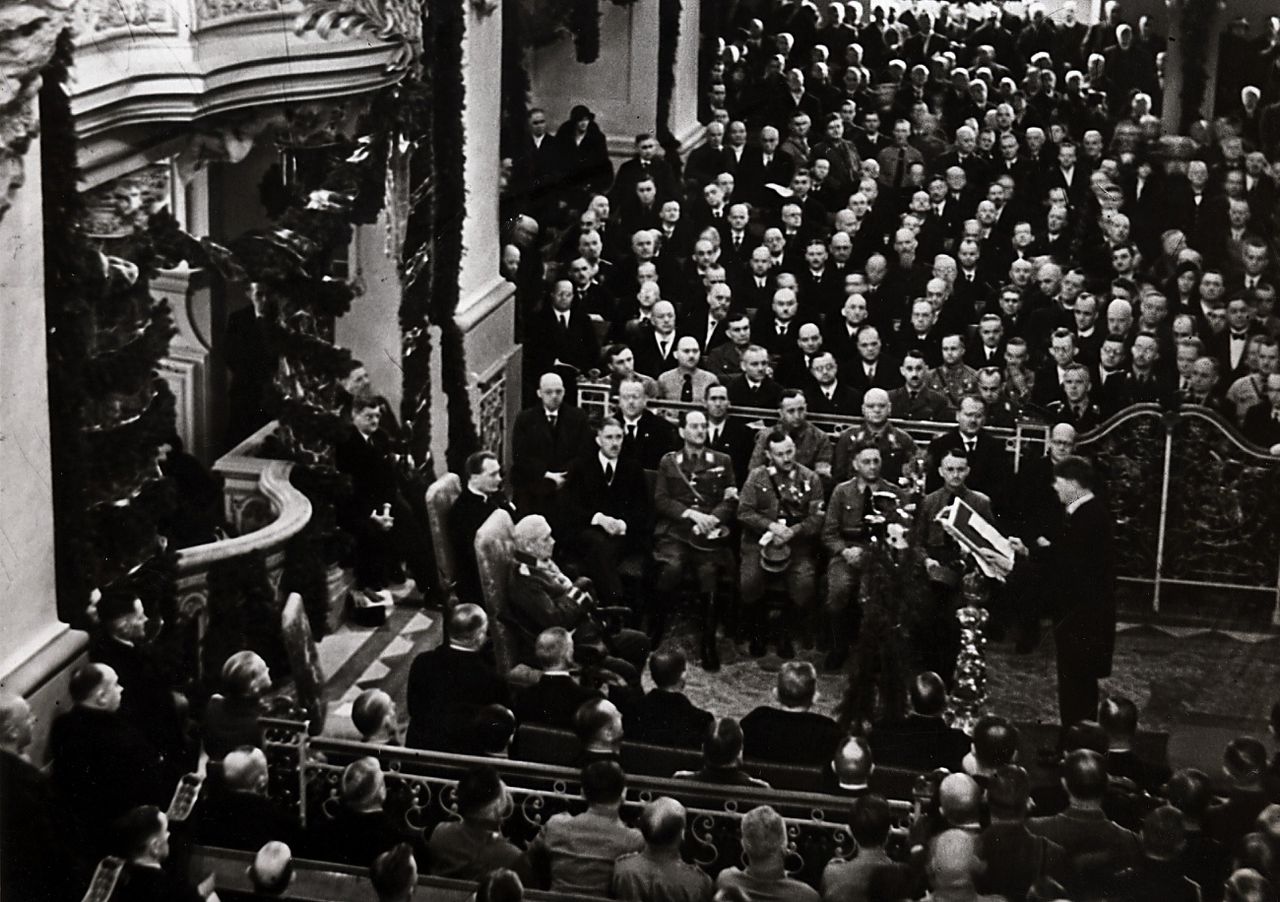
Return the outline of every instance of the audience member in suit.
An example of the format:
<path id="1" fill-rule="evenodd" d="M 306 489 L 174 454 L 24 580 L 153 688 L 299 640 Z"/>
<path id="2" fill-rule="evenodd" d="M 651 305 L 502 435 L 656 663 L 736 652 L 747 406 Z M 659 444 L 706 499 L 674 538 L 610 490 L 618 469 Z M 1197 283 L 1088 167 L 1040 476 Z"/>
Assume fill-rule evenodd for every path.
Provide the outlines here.
<path id="1" fill-rule="evenodd" d="M 910 688 L 911 712 L 903 718 L 878 722 L 873 725 L 870 741 L 874 760 L 883 765 L 901 767 L 924 771 L 942 767 L 958 773 L 971 746 L 969 737 L 959 730 L 948 726 L 943 716 L 949 704 L 945 684 L 936 673 L 924 672 L 915 677 Z"/>
<path id="2" fill-rule="evenodd" d="M 1180 811 L 1168 805 L 1156 808 L 1147 814 L 1141 824 L 1141 856 L 1135 865 L 1117 872 L 1107 887 L 1107 897 L 1119 900 L 1158 899 L 1170 902 L 1200 902 L 1204 897 L 1198 884 L 1186 875 L 1178 864 L 1186 846 L 1186 832 Z"/>
<path id="3" fill-rule="evenodd" d="M 168 816 L 155 805 L 147 804 L 131 808 L 114 824 L 111 838 L 116 851 L 124 860 L 124 866 L 119 874 L 110 898 L 119 902 L 201 902 L 213 894 L 213 883 L 211 875 L 195 887 L 187 878 L 182 869 L 170 860 L 170 825 Z"/>
<path id="4" fill-rule="evenodd" d="M 769 899 L 790 902 L 819 902 L 819 894 L 810 886 L 786 875 L 785 860 L 788 847 L 787 827 L 782 817 L 769 805 L 759 805 L 748 811 L 741 821 L 742 845 L 747 862 L 744 868 L 731 867 L 721 871 L 716 880 L 717 891 L 723 898 Z M 729 895 L 736 890 L 740 895 Z"/>
<path id="5" fill-rule="evenodd" d="M 860 395 L 839 380 L 838 373 L 838 365 L 833 355 L 824 351 L 815 356 L 810 367 L 810 374 L 812 383 L 806 393 L 806 397 L 809 413 L 822 415 L 829 414 L 856 416 L 860 410 Z"/>
<path id="6" fill-rule="evenodd" d="M 362 757 L 346 766 L 342 774 L 339 791 L 340 807 L 335 817 L 309 825 L 305 846 L 309 850 L 308 857 L 365 868 L 373 864 L 375 858 L 402 842 L 409 842 L 420 868 L 427 864 L 426 850 L 420 834 L 411 833 L 401 814 L 397 814 L 387 808 L 387 789 L 380 763 L 375 757 Z"/>
<path id="7" fill-rule="evenodd" d="M 260 748 L 231 751 L 223 760 L 221 781 L 204 794 L 196 808 L 196 834 L 202 844 L 226 848 L 255 851 L 269 841 L 279 841 L 294 846 L 298 837 L 298 825 L 268 796 L 268 761 Z"/>
<path id="8" fill-rule="evenodd" d="M 1266 748 L 1260 741 L 1251 737 L 1239 737 L 1228 743 L 1223 755 L 1223 773 L 1230 780 L 1225 801 L 1208 809 L 1204 816 L 1206 831 L 1229 850 L 1237 848 L 1240 841 L 1246 834 L 1256 829 L 1257 818 L 1267 806 L 1269 799 L 1263 780 L 1267 767 Z"/>
<path id="9" fill-rule="evenodd" d="M 942 478 L 938 471 L 942 458 L 949 449 L 962 448 L 966 451 L 969 467 L 968 486 L 990 497 L 995 511 L 1000 511 L 1007 500 L 1013 473 L 1012 463 L 1003 447 L 1003 442 L 984 430 L 986 405 L 980 398 L 969 396 L 961 401 L 957 417 L 957 427 L 931 441 L 928 452 L 926 491 L 934 491 L 942 485 Z"/>
<path id="10" fill-rule="evenodd" d="M 1241 293 L 1231 297 L 1227 303 L 1226 311 L 1228 328 L 1222 332 L 1208 337 L 1205 350 L 1218 360 L 1220 373 L 1226 385 L 1249 373 L 1247 348 L 1251 337 L 1263 333 L 1263 327 L 1254 321 L 1254 306 L 1245 294 Z"/>
<path id="11" fill-rule="evenodd" d="M 516 417 L 512 433 L 512 478 L 517 510 L 523 515 L 529 513 L 553 514 L 557 491 L 563 485 L 569 463 L 589 447 L 589 432 L 586 415 L 576 406 L 565 406 L 565 385 L 560 376 L 549 372 L 541 376 L 538 389 L 539 405 L 524 410 Z"/>
<path id="12" fill-rule="evenodd" d="M 477 711 L 490 704 L 510 705 L 510 696 L 504 676 L 498 674 L 482 650 L 488 638 L 489 622 L 484 610 L 477 604 L 461 603 L 449 613 L 448 638 L 435 648 L 417 655 L 410 668 L 406 689 L 409 720 L 406 742 L 407 747 L 459 752 L 468 750 L 472 745 L 468 731 Z"/>
<path id="13" fill-rule="evenodd" d="M 745 311 L 735 312 L 731 311 L 725 321 L 725 333 L 728 340 L 712 348 L 704 358 L 706 368 L 717 375 L 723 383 L 731 378 L 742 374 L 741 355 L 751 344 L 751 332 L 750 319 Z"/>
<path id="14" fill-rule="evenodd" d="M 1205 830 L 1205 817 L 1214 799 L 1213 783 L 1206 773 L 1186 767 L 1177 771 L 1171 776 L 1163 790 L 1163 795 L 1182 815 L 1186 838 L 1186 846 L 1180 859 L 1181 871 L 1202 887 L 1205 899 L 1211 902 L 1222 898 L 1222 885 L 1232 869 L 1231 852 Z"/>
<path id="15" fill-rule="evenodd" d="M 1242 430 L 1245 437 L 1254 443 L 1268 449 L 1280 443 L 1280 375 L 1272 373 L 1265 377 L 1265 402 L 1256 404 L 1249 408 L 1245 414 L 1242 423 Z"/>
<path id="16" fill-rule="evenodd" d="M 74 899 L 82 894 L 88 878 L 81 855 L 90 851 L 77 849 L 77 831 L 71 826 L 69 816 L 48 775 L 30 760 L 28 750 L 32 742 L 35 719 L 26 700 L 8 692 L 0 692 L 0 798 L 4 798 L 5 816 L 0 822 L 0 848 L 4 848 L 5 864 L 0 874 L 0 895 L 14 899 Z"/>
<path id="17" fill-rule="evenodd" d="M 277 404 L 273 382 L 276 375 L 278 356 L 272 348 L 270 337 L 274 313 L 263 292 L 255 289 L 251 291 L 252 304 L 230 314 L 227 319 L 224 345 L 230 384 L 227 389 L 228 409 L 227 446 L 234 445 L 265 424 L 274 416 Z"/>
<path id="18" fill-rule="evenodd" d="M 72 707 L 56 717 L 50 730 L 48 747 L 54 785 L 91 838 L 106 838 L 106 827 L 115 819 L 139 804 L 167 804 L 175 781 L 163 765 L 158 751 L 120 713 L 122 688 L 114 670 L 103 664 L 86 664 L 72 674 L 69 686 Z"/>
<path id="19" fill-rule="evenodd" d="M 728 454 L 732 462 L 739 489 L 749 470 L 748 466 L 755 443 L 755 435 L 741 418 L 729 416 L 730 400 L 728 387 L 722 385 L 712 385 L 707 389 L 704 399 L 707 412 L 707 449 Z"/>
<path id="20" fill-rule="evenodd" d="M 502 467 L 496 455 L 489 451 L 478 451 L 469 456 L 464 465 L 465 487 L 449 511 L 446 520 L 446 528 L 452 545 L 456 595 L 461 602 L 482 603 L 483 595 L 475 552 L 474 542 L 477 532 L 495 510 L 507 510 L 515 521 L 515 509 L 502 491 Z"/>
<path id="21" fill-rule="evenodd" d="M 901 869 L 902 865 L 889 856 L 885 849 L 893 823 L 893 812 L 888 803 L 882 796 L 870 793 L 856 797 L 850 807 L 848 823 L 850 836 L 857 845 L 858 855 L 846 860 L 832 860 L 824 869 L 820 884 L 824 899 L 870 899 L 873 879 L 879 873 Z M 853 739 L 850 744 L 860 741 Z"/>
<path id="22" fill-rule="evenodd" d="M 1030 782 L 1024 768 L 1013 764 L 1007 764 L 995 770 L 986 783 L 986 799 L 991 823 L 979 835 L 979 854 L 986 866 L 975 880 L 977 890 L 1010 899 L 1025 898 L 1032 885 L 1044 876 L 1063 883 L 1070 875 L 1066 851 L 1055 842 L 1030 832 L 1026 824 L 1030 807 Z"/>
<path id="23" fill-rule="evenodd" d="M 769 783 L 749 775 L 743 768 L 743 732 L 739 722 L 735 718 L 721 717 L 713 720 L 702 741 L 703 765 L 698 771 L 676 771 L 674 778 L 721 785 L 748 786 L 768 789 Z"/>
<path id="24" fill-rule="evenodd" d="M 671 198 L 680 199 L 683 195 L 669 162 L 659 156 L 660 148 L 657 138 L 649 133 L 640 133 L 635 138 L 636 156 L 624 162 L 618 167 L 610 194 L 610 198 L 614 205 L 620 208 L 634 196 L 637 184 L 644 179 L 650 179 L 654 182 L 659 201 Z"/>
<path id="25" fill-rule="evenodd" d="M 525 880 L 531 880 L 522 851 L 503 836 L 500 828 L 512 804 L 510 795 L 495 769 L 488 765 L 478 765 L 468 770 L 458 782 L 454 795 L 461 820 L 438 823 L 431 832 L 427 846 L 433 876 L 469 881 L 476 881 L 499 869 L 512 869 Z"/>
<path id="26" fill-rule="evenodd" d="M 586 311 L 574 306 L 575 293 L 573 283 L 566 279 L 557 281 L 552 290 L 548 303 L 541 312 L 535 314 L 527 325 L 525 343 L 528 372 L 539 374 L 554 372 L 561 374 L 568 388 L 570 405 L 576 405 L 576 380 L 598 364 L 600 357 L 600 348 L 594 327 Z"/>
<path id="27" fill-rule="evenodd" d="M 1110 696 L 1102 701 L 1098 713 L 1098 722 L 1108 735 L 1107 766 L 1109 776 L 1130 779 L 1143 791 L 1154 796 L 1161 793 L 1171 774 L 1169 767 L 1163 762 L 1148 761 L 1141 757 L 1133 747 L 1138 728 L 1138 708 L 1131 700 L 1117 696 Z"/>
<path id="28" fill-rule="evenodd" d="M 582 457 L 571 464 L 563 489 L 559 527 L 581 570 L 593 581 L 598 598 L 606 605 L 626 605 L 626 597 L 620 574 L 620 564 L 629 553 L 644 553 L 652 536 L 652 499 L 641 464 L 641 454 L 621 457 L 624 439 L 622 422 L 612 417 L 605 417 L 595 428 L 596 453 Z"/>
<path id="29" fill-rule="evenodd" d="M 624 719 L 627 737 L 634 741 L 683 748 L 699 748 L 713 721 L 712 714 L 694 706 L 683 692 L 687 663 L 684 655 L 678 650 L 663 648 L 650 655 L 649 668 L 655 687 L 625 710 Z"/>
<path id="30" fill-rule="evenodd" d="M 575 714 L 584 701 L 601 696 L 600 692 L 580 683 L 573 673 L 574 643 L 569 631 L 561 627 L 553 627 L 543 631 L 537 638 L 534 653 L 538 668 L 542 673 L 538 681 L 520 691 L 515 700 L 514 712 L 519 723 L 535 723 L 567 729 L 572 728 Z"/>
<path id="31" fill-rule="evenodd" d="M 335 463 L 338 470 L 351 477 L 351 492 L 338 506 L 338 523 L 356 539 L 355 559 L 356 579 L 360 588 L 377 590 L 401 581 L 400 564 L 405 562 L 421 593 L 429 593 L 435 582 L 435 561 L 431 549 L 429 527 L 402 492 L 395 459 L 386 434 L 379 429 L 382 413 L 379 400 L 371 395 L 360 395 L 351 402 L 351 426 L 335 448 Z"/>
<path id="32" fill-rule="evenodd" d="M 874 325 L 864 324 L 857 330 L 855 344 L 856 352 L 844 367 L 845 379 L 855 393 L 861 396 L 874 387 L 888 391 L 902 387 L 904 383 L 902 364 L 894 357 L 883 349 L 883 342 L 880 329 Z"/>
<path id="33" fill-rule="evenodd" d="M 675 353 L 677 337 L 675 306 L 668 301 L 659 299 L 651 308 L 650 317 L 652 325 L 647 329 L 640 330 L 627 338 L 635 355 L 635 367 L 637 371 L 655 379 L 676 365 Z"/>
<path id="34" fill-rule="evenodd" d="M 636 461 L 644 470 L 656 470 L 663 455 L 679 445 L 674 427 L 664 418 L 647 409 L 648 396 L 640 382 L 634 379 L 620 380 L 618 391 L 618 410 L 623 431 L 621 454 L 622 459 Z"/>
<path id="35" fill-rule="evenodd" d="M 852 800 L 863 798 L 873 793 L 868 784 L 875 767 L 870 746 L 866 738 L 859 736 L 843 737 L 838 744 L 828 767 L 823 772 L 824 792 Z"/>
<path id="36" fill-rule="evenodd" d="M 1110 416 L 1121 409 L 1134 404 L 1151 402 L 1168 403 L 1174 392 L 1174 388 L 1166 370 L 1158 366 L 1159 346 L 1154 336 L 1142 334 L 1135 338 L 1131 349 L 1132 363 L 1129 369 L 1108 378 L 1102 386 L 1102 412 L 1104 416 Z"/>
<path id="37" fill-rule="evenodd" d="M 1067 886 L 1073 897 L 1097 898 L 1115 871 L 1137 864 L 1141 847 L 1135 834 L 1110 820 L 1102 809 L 1102 800 L 1109 784 L 1105 756 L 1091 749 L 1077 749 L 1068 754 L 1061 768 L 1063 782 L 1070 801 L 1066 811 L 1049 816 L 1032 818 L 1028 825 L 1029 831 L 1058 845 L 1065 851 L 1070 865 L 1070 876 Z"/>
<path id="38" fill-rule="evenodd" d="M 119 715 L 141 733 L 156 750 L 180 771 L 194 766 L 195 756 L 188 748 L 185 731 L 187 704 L 186 698 L 170 688 L 170 683 L 152 650 L 147 644 L 146 628 L 148 621 L 141 599 L 130 592 L 106 592 L 97 604 L 98 632 L 89 648 L 90 660 L 111 667 L 117 675 L 123 694 Z"/>
<path id="39" fill-rule="evenodd" d="M 781 401 L 784 387 L 767 374 L 769 363 L 769 352 L 762 346 L 753 344 L 742 353 L 741 362 L 743 374 L 729 381 L 728 387 L 729 401 L 735 407 L 765 408 L 776 409 Z"/>
<path id="40" fill-rule="evenodd" d="M 774 292 L 769 307 L 758 310 L 752 325 L 752 334 L 754 342 L 768 350 L 772 358 L 777 359 L 795 347 L 799 328 L 804 321 L 800 316 L 795 292 L 789 288 L 781 288 Z"/>
<path id="41" fill-rule="evenodd" d="M 833 719 L 811 710 L 815 700 L 817 688 L 816 670 L 810 662 L 785 661 L 779 673 L 774 696 L 778 706 L 759 706 L 743 718 L 744 752 L 748 758 L 800 765 L 823 766 L 831 760 L 842 731 Z"/>

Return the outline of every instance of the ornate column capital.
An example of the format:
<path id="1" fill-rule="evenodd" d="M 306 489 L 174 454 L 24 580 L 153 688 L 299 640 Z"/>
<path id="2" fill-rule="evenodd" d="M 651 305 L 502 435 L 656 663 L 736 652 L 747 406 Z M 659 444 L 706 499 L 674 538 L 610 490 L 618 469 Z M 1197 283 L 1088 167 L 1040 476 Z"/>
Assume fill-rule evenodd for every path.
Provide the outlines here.
<path id="1" fill-rule="evenodd" d="M 53 55 L 59 35 L 69 22 L 74 0 L 0 0 L 0 220 L 11 204 L 13 196 L 24 181 L 23 157 L 38 134 L 38 115 L 37 98 L 41 82 L 40 74 Z"/>

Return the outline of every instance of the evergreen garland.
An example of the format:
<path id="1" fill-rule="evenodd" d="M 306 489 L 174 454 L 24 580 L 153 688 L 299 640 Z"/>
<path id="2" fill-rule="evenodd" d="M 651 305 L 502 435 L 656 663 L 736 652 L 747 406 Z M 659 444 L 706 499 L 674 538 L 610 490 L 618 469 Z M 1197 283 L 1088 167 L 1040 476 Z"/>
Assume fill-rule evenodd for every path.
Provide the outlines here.
<path id="1" fill-rule="evenodd" d="M 157 529 L 174 504 L 172 486 L 157 467 L 157 450 L 175 431 L 175 399 L 156 370 L 176 330 L 167 305 L 151 298 L 148 284 L 161 262 L 146 233 L 136 233 L 100 249 L 82 230 L 84 206 L 78 191 L 77 144 L 66 85 L 74 48 L 68 31 L 62 34 L 45 75 L 40 97 L 43 137 L 45 292 L 56 569 L 59 617 L 78 627 L 91 623 L 90 590 L 131 592 L 141 597 L 151 618 L 173 623 L 175 555 Z"/>
<path id="2" fill-rule="evenodd" d="M 1181 0 L 1180 41 L 1182 54 L 1181 117 L 1179 133 L 1186 134 L 1191 123 L 1201 117 L 1201 109 L 1209 79 L 1208 64 L 1208 36 L 1212 34 L 1212 27 L 1220 6 L 1220 0 Z"/>
<path id="3" fill-rule="evenodd" d="M 575 50 L 575 58 L 579 63 L 588 64 L 594 63 L 599 57 L 600 45 L 600 12 L 598 0 L 573 0 L 568 26 L 573 35 Z"/>
<path id="4" fill-rule="evenodd" d="M 659 141 L 667 152 L 668 161 L 678 161 L 678 147 L 670 128 L 671 103 L 674 95 L 676 79 L 675 69 L 681 29 L 681 21 L 683 9 L 682 0 L 659 0 L 657 95 L 656 124 Z"/>
<path id="5" fill-rule="evenodd" d="M 525 62 L 525 34 L 524 11 L 520 0 L 507 0 L 503 6 L 501 132 L 504 156 L 514 155 L 519 138 L 526 133 L 527 128 L 531 82 Z"/>

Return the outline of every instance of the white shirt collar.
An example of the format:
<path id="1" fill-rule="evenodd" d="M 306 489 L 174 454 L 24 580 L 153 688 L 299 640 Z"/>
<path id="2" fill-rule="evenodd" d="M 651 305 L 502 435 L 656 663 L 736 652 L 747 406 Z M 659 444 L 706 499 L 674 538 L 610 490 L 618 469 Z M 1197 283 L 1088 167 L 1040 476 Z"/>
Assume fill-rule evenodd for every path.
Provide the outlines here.
<path id="1" fill-rule="evenodd" d="M 1091 490 L 1086 492 L 1066 506 L 1065 511 L 1067 515 L 1072 515 L 1084 504 L 1095 497 Z"/>
<path id="2" fill-rule="evenodd" d="M 598 460 L 601 466 L 602 470 L 608 466 L 614 466 L 616 472 L 617 462 L 606 457 L 602 452 L 598 451 L 597 454 Z"/>

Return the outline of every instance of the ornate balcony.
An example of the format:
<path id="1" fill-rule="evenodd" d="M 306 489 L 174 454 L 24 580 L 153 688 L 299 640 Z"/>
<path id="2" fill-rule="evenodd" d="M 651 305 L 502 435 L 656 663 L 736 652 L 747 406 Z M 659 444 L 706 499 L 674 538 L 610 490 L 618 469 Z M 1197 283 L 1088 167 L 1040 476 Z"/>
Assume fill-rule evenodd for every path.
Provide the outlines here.
<path id="1" fill-rule="evenodd" d="M 74 23 L 77 47 L 73 107 L 81 139 L 131 126 L 184 123 L 240 109 L 339 97 L 362 93 L 395 81 L 404 44 L 364 32 L 321 34 L 312 31 L 296 34 L 293 21 L 307 6 L 297 0 L 84 0 L 75 6 Z M 394 3 L 366 4 L 383 8 Z"/>

